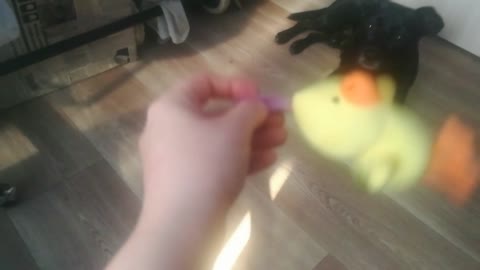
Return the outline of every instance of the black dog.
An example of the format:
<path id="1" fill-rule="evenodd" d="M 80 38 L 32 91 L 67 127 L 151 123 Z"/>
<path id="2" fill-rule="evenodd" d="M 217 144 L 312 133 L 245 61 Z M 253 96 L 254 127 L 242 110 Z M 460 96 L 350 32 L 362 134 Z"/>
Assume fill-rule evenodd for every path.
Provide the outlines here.
<path id="1" fill-rule="evenodd" d="M 403 102 L 417 75 L 419 58 L 418 53 L 418 45 L 421 38 L 427 35 L 434 35 L 440 32 L 444 26 L 443 20 L 432 7 L 424 7 L 416 10 L 412 10 L 386 0 L 337 0 L 328 7 L 323 9 L 292 14 L 289 18 L 297 22 L 295 26 L 277 34 L 276 42 L 280 44 L 286 43 L 301 33 L 312 31 L 308 36 L 292 43 L 289 50 L 293 54 L 299 54 L 311 45 L 320 42 L 341 50 L 341 62 L 337 72 L 342 73 L 358 68 L 368 70 L 376 74 L 383 73 L 392 74 L 397 84 L 396 101 Z"/>

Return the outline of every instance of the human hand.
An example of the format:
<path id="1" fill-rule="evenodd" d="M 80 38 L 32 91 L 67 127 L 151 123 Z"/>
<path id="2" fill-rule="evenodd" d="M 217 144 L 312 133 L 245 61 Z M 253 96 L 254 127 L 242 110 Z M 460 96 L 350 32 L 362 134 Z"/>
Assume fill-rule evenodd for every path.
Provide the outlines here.
<path id="1" fill-rule="evenodd" d="M 194 78 L 173 88 L 152 104 L 148 111 L 146 125 L 139 142 L 141 158 L 143 162 L 144 194 L 143 208 L 137 226 L 127 242 L 109 265 L 108 269 L 191 269 L 200 255 L 217 224 L 224 216 L 225 212 L 242 189 L 246 176 L 263 169 L 272 164 L 276 158 L 274 149 L 286 140 L 286 132 L 283 124 L 284 120 L 282 113 L 270 113 L 264 104 L 260 101 L 255 84 L 247 80 L 237 79 L 226 79 L 203 75 Z M 230 106 L 215 110 L 207 110 L 207 103 L 215 99 L 230 100 Z"/>
<path id="2" fill-rule="evenodd" d="M 270 113 L 265 105 L 260 101 L 255 83 L 244 79 L 226 79 L 204 75 L 193 78 L 173 88 L 152 104 L 148 111 L 146 125 L 140 140 L 140 151 L 143 163 L 144 181 L 144 203 L 139 226 L 146 234 L 175 235 L 175 240 L 169 241 L 171 250 L 177 250 L 184 254 L 195 253 L 205 241 L 214 223 L 223 218 L 225 212 L 240 192 L 247 176 L 265 168 L 275 162 L 276 157 L 274 149 L 286 140 L 283 113 Z M 231 101 L 228 107 L 215 110 L 207 110 L 207 103 L 216 99 Z M 171 246 L 172 241 L 176 244 L 176 248 Z M 158 232 L 165 229 L 169 232 Z"/>
<path id="3" fill-rule="evenodd" d="M 286 138 L 286 132 L 283 125 L 284 119 L 282 113 L 269 113 L 264 104 L 260 102 L 255 84 L 247 80 L 216 78 L 206 75 L 194 78 L 172 89 L 152 104 L 148 111 L 146 126 L 140 140 L 140 147 L 143 164 L 145 197 L 186 196 L 190 198 L 202 196 L 212 200 L 224 201 L 234 198 L 240 191 L 247 174 L 256 172 L 272 164 L 276 158 L 274 148 L 282 144 Z M 229 108 L 212 112 L 205 109 L 206 104 L 213 99 L 225 99 L 233 102 Z"/>

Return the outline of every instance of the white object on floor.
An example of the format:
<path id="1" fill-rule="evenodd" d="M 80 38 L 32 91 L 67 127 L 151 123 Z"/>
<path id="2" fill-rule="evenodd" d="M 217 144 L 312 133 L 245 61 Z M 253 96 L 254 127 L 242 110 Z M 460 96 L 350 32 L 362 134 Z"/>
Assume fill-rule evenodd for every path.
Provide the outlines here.
<path id="1" fill-rule="evenodd" d="M 147 9 L 152 7 L 158 5 L 162 8 L 163 12 L 163 16 L 157 18 L 146 23 L 151 27 L 156 31 L 159 36 L 159 41 L 164 42 L 169 39 L 171 39 L 173 43 L 178 44 L 184 42 L 187 38 L 190 31 L 190 26 L 183 5 L 180 0 L 144 0 L 142 3 L 142 10 Z"/>
<path id="2" fill-rule="evenodd" d="M 1 46 L 9 42 L 18 38 L 20 34 L 19 27 L 16 17 L 14 13 L 7 0 L 0 0 L 0 46 Z"/>

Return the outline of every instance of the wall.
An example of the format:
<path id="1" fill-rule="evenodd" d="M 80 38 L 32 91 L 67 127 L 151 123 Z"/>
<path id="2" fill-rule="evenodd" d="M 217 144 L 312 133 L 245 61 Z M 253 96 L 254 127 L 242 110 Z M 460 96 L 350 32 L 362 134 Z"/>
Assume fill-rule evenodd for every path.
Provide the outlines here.
<path id="1" fill-rule="evenodd" d="M 480 1 L 476 0 L 395 0 L 395 2 L 411 7 L 416 8 L 427 5 L 435 7 L 445 20 L 446 26 L 440 35 L 440 36 L 480 57 L 480 35 L 478 35 L 480 24 Z"/>

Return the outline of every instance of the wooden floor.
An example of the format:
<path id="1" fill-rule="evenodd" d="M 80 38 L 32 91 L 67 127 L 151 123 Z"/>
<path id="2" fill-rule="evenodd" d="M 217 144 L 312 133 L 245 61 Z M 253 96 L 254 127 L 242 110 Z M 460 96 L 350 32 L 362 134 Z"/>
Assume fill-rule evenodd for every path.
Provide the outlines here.
<path id="1" fill-rule="evenodd" d="M 110 71 L 73 86 L 0 113 L 0 181 L 16 184 L 20 187 L 21 203 L 8 209 L 0 209 L 0 269 L 101 269 L 123 242 L 132 228 L 139 210 L 141 197 L 141 175 L 137 150 L 137 138 L 144 122 L 144 112 L 148 103 L 170 85 L 188 75 L 207 70 L 227 75 L 242 74 L 257 79 L 266 93 L 291 95 L 295 90 L 327 75 L 336 68 L 338 52 L 318 44 L 295 58 L 289 55 L 287 47 L 274 45 L 273 35 L 291 24 L 285 18 L 288 13 L 324 5 L 327 1 L 303 1 L 275 0 L 250 4 L 246 1 L 244 9 L 217 17 L 193 16 L 191 36 L 187 43 L 179 46 L 166 45 L 144 51 L 140 61 Z M 467 270 L 480 269 L 480 193 L 464 208 L 452 207 L 441 196 L 421 187 L 399 194 L 366 195 L 351 183 L 348 173 L 318 156 L 307 148 L 289 118 L 290 141 L 281 150 L 281 158 L 276 166 L 250 180 L 228 217 L 226 241 L 239 248 L 234 269 L 294 269 L 303 270 L 410 269 Z M 428 39 L 421 43 L 421 65 L 418 80 L 407 102 L 435 129 L 450 112 L 458 112 L 480 131 L 480 60 L 473 57 L 440 40 Z M 231 234 L 242 240 L 235 243 L 228 240 Z"/>

